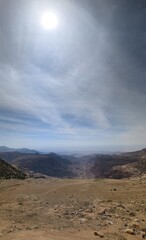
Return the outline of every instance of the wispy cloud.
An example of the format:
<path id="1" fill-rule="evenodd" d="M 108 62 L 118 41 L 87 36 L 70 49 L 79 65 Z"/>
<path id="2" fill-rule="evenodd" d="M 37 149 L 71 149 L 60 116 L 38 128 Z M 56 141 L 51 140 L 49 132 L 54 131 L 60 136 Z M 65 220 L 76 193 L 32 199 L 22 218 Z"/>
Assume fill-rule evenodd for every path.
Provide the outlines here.
<path id="1" fill-rule="evenodd" d="M 35 14 L 31 23 L 23 14 L 22 18 L 16 14 L 16 18 L 24 23 L 23 33 L 20 29 L 19 21 L 12 21 L 15 32 L 11 32 L 12 24 L 8 26 L 5 21 L 5 17 L 1 16 L 0 32 L 3 33 L 3 40 L 4 44 L 0 46 L 2 53 L 0 57 L 0 127 L 2 134 L 0 140 L 0 144 L 11 144 L 12 135 L 15 139 L 15 145 L 25 145 L 28 139 L 28 143 L 34 147 L 43 146 L 48 142 L 54 146 L 65 146 L 68 142 L 70 146 L 113 145 L 117 143 L 122 144 L 141 144 L 145 142 L 146 138 L 144 133 L 146 114 L 145 108 L 146 98 L 145 84 L 144 80 L 146 75 L 145 67 L 139 63 L 144 61 L 144 55 L 141 54 L 140 62 L 136 54 L 139 48 L 144 45 L 144 40 L 134 42 L 130 47 L 129 40 L 131 36 L 125 26 L 121 31 L 117 28 L 116 24 L 112 24 L 115 18 L 120 27 L 121 22 L 126 21 L 115 14 L 118 9 L 118 4 L 113 7 L 111 2 L 112 15 L 108 15 L 110 22 L 104 21 L 102 16 L 96 16 L 86 9 L 81 7 L 77 4 L 64 2 L 64 10 L 62 10 L 62 27 L 53 33 L 44 32 L 36 25 L 34 20 L 37 15 L 38 9 L 34 2 Z M 14 3 L 14 7 L 10 11 L 11 15 L 19 12 Z M 106 4 L 100 7 L 107 12 Z M 137 31 L 130 33 L 137 37 Z M 139 141 L 138 134 L 143 137 Z M 63 13 L 67 19 L 63 18 Z M 145 36 L 140 36 L 145 40 Z M 22 3 L 19 7 L 23 8 Z M 24 6 L 23 13 L 26 11 Z M 8 6 L 6 5 L 4 11 Z"/>

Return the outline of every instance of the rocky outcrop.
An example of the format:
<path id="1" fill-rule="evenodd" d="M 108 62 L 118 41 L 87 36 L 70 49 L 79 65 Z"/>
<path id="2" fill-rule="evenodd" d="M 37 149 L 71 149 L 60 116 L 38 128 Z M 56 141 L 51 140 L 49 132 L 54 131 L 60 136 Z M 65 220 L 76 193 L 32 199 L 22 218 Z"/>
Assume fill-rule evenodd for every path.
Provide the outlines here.
<path id="1" fill-rule="evenodd" d="M 10 165 L 4 161 L 0 159 L 0 178 L 3 179 L 9 179 L 11 178 L 22 179 L 26 178 L 26 174 L 25 174 L 21 171 Z"/>

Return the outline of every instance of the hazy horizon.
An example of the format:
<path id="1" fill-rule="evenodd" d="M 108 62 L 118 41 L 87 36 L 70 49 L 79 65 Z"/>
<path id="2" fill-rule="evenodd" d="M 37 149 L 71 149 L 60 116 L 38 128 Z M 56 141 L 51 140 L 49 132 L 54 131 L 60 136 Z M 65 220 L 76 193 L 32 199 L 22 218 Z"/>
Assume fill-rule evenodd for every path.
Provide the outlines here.
<path id="1" fill-rule="evenodd" d="M 18 147 L 16 145 L 12 145 L 10 146 L 0 146 L 1 147 L 5 147 L 17 149 L 26 149 L 38 151 L 38 152 L 43 154 L 50 153 L 62 154 L 75 155 L 80 155 L 97 154 L 101 154 L 99 153 L 108 154 L 117 153 L 128 152 L 132 152 L 144 149 L 146 147 L 145 145 L 135 146 L 114 146 L 116 147 L 110 146 L 101 146 L 97 148 L 92 147 L 88 148 L 87 147 L 81 148 L 64 148 L 66 147 L 58 148 L 48 148 L 50 147 L 42 148 L 33 148 L 33 149 L 28 146 L 24 146 Z"/>

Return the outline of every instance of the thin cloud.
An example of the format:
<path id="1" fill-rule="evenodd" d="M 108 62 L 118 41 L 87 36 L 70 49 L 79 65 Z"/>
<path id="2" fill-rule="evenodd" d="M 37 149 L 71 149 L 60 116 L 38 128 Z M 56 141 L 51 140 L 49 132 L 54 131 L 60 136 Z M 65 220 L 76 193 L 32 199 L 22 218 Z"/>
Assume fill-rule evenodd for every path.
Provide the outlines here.
<path id="1" fill-rule="evenodd" d="M 136 144 L 143 143 L 146 139 L 141 129 L 145 130 L 145 120 L 146 116 L 145 105 L 146 100 L 145 89 L 145 81 L 146 72 L 144 66 L 144 54 L 137 49 L 144 48 L 145 42 L 145 36 L 141 34 L 141 40 L 137 41 L 139 32 L 138 27 L 134 30 L 131 26 L 131 35 L 129 31 L 132 22 L 133 14 L 129 19 L 129 24 L 126 29 L 125 21 L 121 13 L 126 15 L 120 1 L 115 5 L 111 4 L 109 11 L 106 3 L 99 6 L 105 12 L 110 11 L 105 20 L 102 15 L 96 15 L 92 5 L 88 12 L 88 3 L 85 8 L 81 8 L 76 2 L 72 1 L 70 4 L 64 2 L 65 6 L 64 11 L 58 4 L 58 8 L 62 9 L 62 27 L 53 33 L 44 33 L 35 23 L 35 16 L 38 16 L 38 4 L 33 3 L 36 7 L 34 17 L 30 23 L 27 15 L 25 19 L 26 5 L 21 3 L 19 7 L 23 9 L 22 23 L 25 31 L 20 31 L 20 26 L 19 21 L 13 21 L 8 25 L 4 16 L 1 16 L 0 33 L 2 33 L 3 43 L 0 47 L 1 52 L 0 61 L 0 128 L 2 131 L 2 136 L 0 142 L 3 146 L 3 141 L 10 143 L 9 132 L 14 136 L 16 144 L 21 143 L 24 147 L 23 140 L 27 138 L 33 141 L 35 135 L 37 139 L 33 147 L 40 145 L 42 147 L 47 140 L 53 146 L 66 146 L 66 141 L 70 141 L 68 146 L 79 146 L 104 145 L 113 145 L 117 143 Z M 12 17 L 19 10 L 14 4 L 13 8 L 9 10 Z M 140 12 L 135 7 L 135 12 L 136 16 L 140 16 Z M 137 137 L 139 132 L 142 134 L 142 141 Z M 12 24 L 16 31 L 10 31 Z M 9 6 L 5 5 L 4 13 Z M 20 19 L 17 13 L 15 19 Z M 133 41 L 131 47 L 129 40 Z M 33 31 L 30 30 L 33 24 Z M 138 52 L 141 55 L 139 60 Z M 133 37 L 137 36 L 134 41 Z"/>

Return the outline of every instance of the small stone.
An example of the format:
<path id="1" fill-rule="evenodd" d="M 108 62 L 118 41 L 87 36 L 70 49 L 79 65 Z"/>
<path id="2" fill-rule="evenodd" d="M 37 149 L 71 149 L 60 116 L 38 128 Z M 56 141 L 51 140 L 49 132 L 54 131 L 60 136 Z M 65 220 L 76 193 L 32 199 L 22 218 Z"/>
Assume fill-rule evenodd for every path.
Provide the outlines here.
<path id="1" fill-rule="evenodd" d="M 11 229 L 7 230 L 7 234 L 8 233 L 14 232 L 14 229 Z"/>
<path id="2" fill-rule="evenodd" d="M 134 235 L 134 230 L 132 229 L 127 229 L 126 228 L 125 233 L 129 234 Z"/>
<path id="3" fill-rule="evenodd" d="M 132 218 L 133 217 L 136 215 L 134 212 L 130 212 L 129 214 Z"/>
<path id="4" fill-rule="evenodd" d="M 33 229 L 38 229 L 38 228 L 37 224 L 36 226 L 33 226 Z"/>
<path id="5" fill-rule="evenodd" d="M 143 230 L 141 233 L 141 236 L 142 238 L 146 238 L 146 234 Z"/>
<path id="6" fill-rule="evenodd" d="M 138 228 L 136 229 L 140 228 L 140 224 L 137 222 L 133 222 L 131 225 L 132 228 Z"/>
<path id="7" fill-rule="evenodd" d="M 103 233 L 95 231 L 94 234 L 95 236 L 99 236 L 100 238 L 104 238 L 104 237 Z"/>
<path id="8" fill-rule="evenodd" d="M 106 213 L 107 209 L 105 208 L 101 208 L 103 209 L 99 209 L 101 210 L 97 213 L 100 215 L 104 215 Z"/>
<path id="9" fill-rule="evenodd" d="M 134 222 L 139 222 L 139 219 L 135 218 L 137 219 L 134 219 Z"/>
<path id="10" fill-rule="evenodd" d="M 80 222 L 83 223 L 87 222 L 87 219 L 83 218 L 82 219 L 81 217 Z"/>
<path id="11" fill-rule="evenodd" d="M 109 225 L 113 225 L 113 221 L 107 221 L 106 224 Z"/>
<path id="12" fill-rule="evenodd" d="M 100 217 L 102 220 L 106 220 L 108 218 L 106 217 L 108 216 L 104 215 Z"/>

